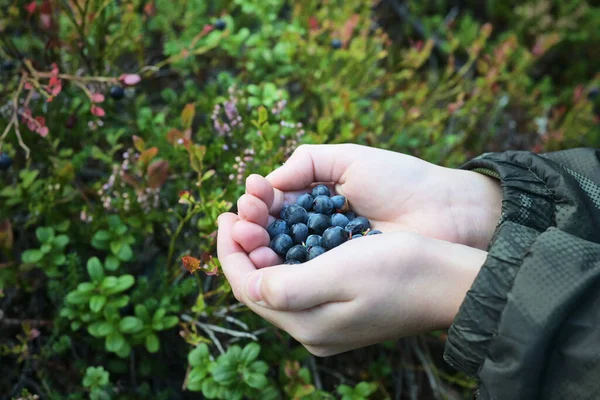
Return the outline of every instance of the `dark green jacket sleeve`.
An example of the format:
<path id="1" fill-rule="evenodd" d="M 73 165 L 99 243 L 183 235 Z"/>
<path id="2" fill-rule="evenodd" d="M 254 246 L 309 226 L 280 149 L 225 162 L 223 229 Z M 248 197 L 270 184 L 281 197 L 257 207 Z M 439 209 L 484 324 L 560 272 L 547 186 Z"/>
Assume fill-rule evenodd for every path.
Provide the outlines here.
<path id="1" fill-rule="evenodd" d="M 522 399 L 600 399 L 600 149 L 575 149 L 541 155 L 518 151 L 485 154 L 465 164 L 462 168 L 480 171 L 499 178 L 504 195 L 501 219 L 489 247 L 488 257 L 467 295 L 449 332 L 444 357 L 449 364 L 479 380 L 479 399 L 517 400 Z"/>

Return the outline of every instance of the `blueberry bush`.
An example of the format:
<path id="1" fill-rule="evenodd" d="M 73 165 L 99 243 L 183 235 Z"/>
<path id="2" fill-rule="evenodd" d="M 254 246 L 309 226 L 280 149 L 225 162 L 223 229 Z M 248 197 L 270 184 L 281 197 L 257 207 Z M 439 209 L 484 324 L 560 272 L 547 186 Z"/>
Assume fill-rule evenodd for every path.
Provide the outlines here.
<path id="1" fill-rule="evenodd" d="M 215 249 L 216 216 L 234 208 L 235 200 L 244 190 L 244 178 L 251 173 L 265 174 L 278 166 L 301 144 L 354 142 L 411 154 L 453 168 L 483 152 L 519 148 L 539 152 L 577 146 L 600 146 L 600 7 L 584 0 L 465 1 L 361 0 L 297 1 L 205 0 L 1 0 L 0 5 L 0 399 L 188 399 L 368 399 L 461 399 L 471 397 L 476 383 L 446 366 L 441 359 L 445 336 L 443 331 L 387 343 L 319 360 L 293 340 L 237 303 L 220 271 Z"/>

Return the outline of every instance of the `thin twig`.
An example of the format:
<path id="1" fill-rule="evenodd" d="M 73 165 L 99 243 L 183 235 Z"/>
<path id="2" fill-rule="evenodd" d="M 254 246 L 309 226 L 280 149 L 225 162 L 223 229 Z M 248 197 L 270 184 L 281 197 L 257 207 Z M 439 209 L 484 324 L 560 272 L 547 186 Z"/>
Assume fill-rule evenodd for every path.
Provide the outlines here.
<path id="1" fill-rule="evenodd" d="M 316 363 L 316 360 L 314 356 L 311 356 L 309 359 L 310 368 L 311 368 L 315 386 L 318 390 L 322 390 L 323 388 L 321 378 L 318 371 L 318 367 Z"/>
<path id="2" fill-rule="evenodd" d="M 216 325 L 205 323 L 200 322 L 196 320 L 192 317 L 184 313 L 181 317 L 185 321 L 193 323 L 202 328 L 216 332 L 223 333 L 236 337 L 244 337 L 249 338 L 253 340 L 258 341 L 258 337 L 252 334 L 252 333 L 237 331 L 225 328 L 220 327 Z"/>

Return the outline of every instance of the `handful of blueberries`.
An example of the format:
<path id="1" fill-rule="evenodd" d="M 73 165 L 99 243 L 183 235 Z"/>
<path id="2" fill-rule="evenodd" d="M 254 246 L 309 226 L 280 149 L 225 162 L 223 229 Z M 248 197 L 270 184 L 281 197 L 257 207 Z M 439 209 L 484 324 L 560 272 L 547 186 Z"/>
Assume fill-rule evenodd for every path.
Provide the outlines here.
<path id="1" fill-rule="evenodd" d="M 350 211 L 348 201 L 344 196 L 338 195 L 331 196 L 328 187 L 322 184 L 313 188 L 311 193 L 302 194 L 294 205 L 285 205 L 280 212 L 280 217 L 268 226 L 267 230 L 271 240 L 269 246 L 279 255 L 286 259 L 285 264 L 299 264 L 312 259 L 340 245 L 346 241 L 369 235 L 382 234 L 380 230 L 371 230 L 369 220 Z"/>

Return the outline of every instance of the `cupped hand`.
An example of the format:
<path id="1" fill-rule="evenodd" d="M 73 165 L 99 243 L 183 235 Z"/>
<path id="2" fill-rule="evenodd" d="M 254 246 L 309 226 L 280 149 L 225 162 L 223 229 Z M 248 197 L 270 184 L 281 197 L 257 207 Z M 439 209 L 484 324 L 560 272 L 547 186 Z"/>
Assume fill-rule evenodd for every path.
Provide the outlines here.
<path id="1" fill-rule="evenodd" d="M 480 250 L 431 238 L 408 232 L 391 232 L 352 240 L 302 265 L 280 265 L 258 269 L 246 250 L 235 238 L 235 230 L 247 228 L 253 224 L 232 213 L 226 213 L 219 217 L 218 255 L 223 269 L 237 299 L 261 316 L 287 332 L 316 356 L 328 356 L 386 340 L 442 328 L 448 327 L 456 314 L 465 294 L 485 259 L 486 253 Z"/>

